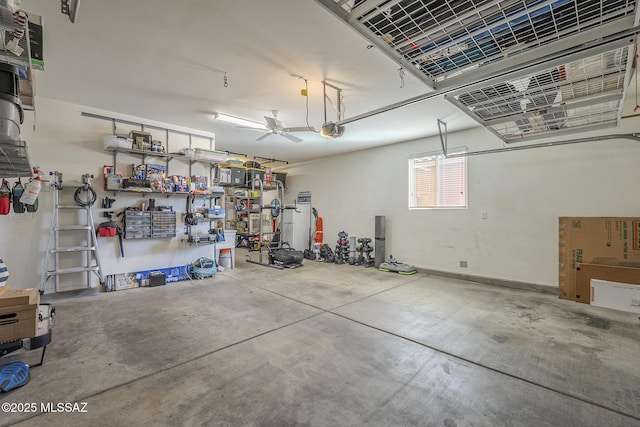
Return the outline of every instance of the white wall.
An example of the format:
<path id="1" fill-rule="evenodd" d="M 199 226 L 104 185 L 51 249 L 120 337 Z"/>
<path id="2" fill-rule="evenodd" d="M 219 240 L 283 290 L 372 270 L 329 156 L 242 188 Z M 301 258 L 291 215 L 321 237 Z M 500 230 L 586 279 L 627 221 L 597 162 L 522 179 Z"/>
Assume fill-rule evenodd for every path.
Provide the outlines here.
<path id="1" fill-rule="evenodd" d="M 95 176 L 94 187 L 99 198 L 93 208 L 100 208 L 100 201 L 106 194 L 113 199 L 114 193 L 103 191 L 102 166 L 113 164 L 113 156 L 103 150 L 102 137 L 112 133 L 111 122 L 80 116 L 83 111 L 210 136 L 206 132 L 150 121 L 42 98 L 37 98 L 36 131 L 33 130 L 34 117 L 32 112 L 27 112 L 20 136 L 27 142 L 33 164 L 39 165 L 46 175 L 51 171 L 63 172 L 64 188 L 59 194 L 67 200 L 72 200 L 74 190 L 80 182 L 82 174 L 89 173 Z M 0 255 L 7 265 L 10 273 L 9 286 L 16 288 L 39 287 L 53 211 L 53 192 L 42 192 L 39 198 L 39 209 L 36 213 L 19 217 L 12 215 L 0 218 Z M 178 212 L 177 239 L 163 239 L 124 240 L 125 258 L 120 257 L 117 238 L 98 238 L 99 247 L 104 274 L 112 274 L 188 264 L 200 256 L 212 256 L 213 246 L 192 247 L 180 241 L 184 231 L 181 213 L 185 210 L 185 195 L 165 197 L 155 194 L 156 205 L 172 205 Z M 119 193 L 114 204 L 115 209 L 139 204 L 148 198 L 132 194 Z M 80 288 L 85 286 L 84 275 L 61 276 L 61 290 Z M 119 173 L 128 174 L 132 164 L 141 162 L 140 157 L 120 154 L 117 159 Z M 173 159 L 169 166 L 170 174 L 188 175 L 189 167 L 188 162 Z M 170 133 L 169 140 L 171 152 L 189 145 L 188 137 Z M 204 164 L 194 164 L 192 172 L 197 175 L 208 175 L 208 170 Z M 195 138 L 191 141 L 194 147 L 209 148 L 209 139 Z M 164 132 L 150 130 L 156 139 L 167 141 Z M 94 220 L 96 224 L 108 220 L 94 210 Z M 130 127 L 118 125 L 117 133 L 128 133 Z M 149 158 L 146 163 L 163 163 L 163 159 Z M 209 228 L 207 223 L 199 226 L 204 233 Z M 52 289 L 54 279 L 50 278 L 47 289 Z M 10 178 L 11 185 L 16 180 Z M 98 283 L 94 276 L 93 284 Z"/>
<path id="2" fill-rule="evenodd" d="M 315 161 L 288 167 L 286 202 L 291 204 L 299 191 L 312 190 L 313 204 L 323 218 L 325 242 L 334 247 L 338 232 L 344 230 L 358 237 L 374 237 L 374 215 L 387 216 L 387 252 L 400 260 L 423 268 L 557 286 L 558 232 L 557 217 L 562 216 L 638 216 L 637 185 L 640 180 L 640 144 L 630 141 L 616 140 L 473 157 L 468 160 L 468 210 L 407 210 L 407 157 L 413 154 L 439 150 L 439 138 L 430 138 Z M 38 98 L 36 132 L 32 130 L 33 114 L 28 112 L 21 134 L 28 144 L 32 159 L 45 173 L 56 170 L 63 172 L 67 188 L 63 194 L 70 195 L 83 173 L 94 173 L 98 198 L 114 195 L 101 190 L 102 164 L 112 164 L 112 156 L 102 149 L 102 136 L 111 133 L 111 123 L 80 116 L 85 111 L 132 120 L 148 121 L 46 99 Z M 51 222 L 53 193 L 41 193 L 39 211 L 28 218 L 0 217 L 0 253 L 11 273 L 9 284 L 15 288 L 38 287 Z M 100 238 L 99 242 L 105 274 L 109 274 L 187 264 L 200 256 L 211 256 L 212 246 L 192 248 L 178 239 L 125 240 L 125 259 L 119 256 L 116 238 Z M 449 147 L 464 146 L 477 150 L 499 146 L 495 137 L 480 128 L 449 135 Z M 158 197 L 155 204 L 170 204 L 180 213 L 184 211 L 184 196 Z M 115 208 L 138 204 L 146 198 L 119 193 Z M 175 160 L 170 163 L 170 173 L 188 175 L 188 163 Z M 65 277 L 62 289 L 76 288 L 83 283 L 80 277 Z M 188 139 L 172 135 L 170 141 L 172 151 L 188 144 Z M 624 120 L 621 132 L 640 127 L 637 119 Z M 140 159 L 119 155 L 117 165 L 131 165 Z M 193 145 L 208 148 L 209 140 L 195 139 Z M 207 174 L 206 170 L 196 170 L 202 165 L 194 165 L 194 174 Z M 185 229 L 179 215 L 178 237 Z M 459 268 L 460 259 L 468 261 L 468 269 Z M 95 223 L 103 221 L 99 214 L 94 213 Z M 126 133 L 129 129 L 118 126 L 118 133 Z M 153 135 L 164 141 L 164 134 Z M 489 218 L 480 219 L 484 210 Z M 154 124 L 180 129 L 169 124 Z M 326 143 L 339 144 L 337 139 Z"/>
<path id="3" fill-rule="evenodd" d="M 313 202 L 324 222 L 324 241 L 334 248 L 338 232 L 342 230 L 359 237 L 374 237 L 374 215 L 385 215 L 387 228 L 386 253 L 394 255 L 399 260 L 422 268 L 553 286 L 558 286 L 558 216 L 639 216 L 637 190 L 640 179 L 640 144 L 625 139 L 468 157 L 468 209 L 454 210 L 408 210 L 408 174 L 407 157 L 413 154 L 440 150 L 439 138 L 429 138 L 315 161 L 289 167 L 287 203 L 292 202 L 298 191 L 311 190 Z M 466 146 L 472 151 L 500 147 L 498 140 L 486 130 L 477 128 L 448 135 L 449 147 Z M 622 122 L 626 127 L 638 127 L 637 118 Z M 460 260 L 468 261 L 468 268 L 460 268 Z M 487 219 L 481 219 L 482 211 L 487 212 Z M 327 143 L 339 144 L 341 140 L 337 139 Z M 615 129 L 616 134 L 626 129 Z"/>

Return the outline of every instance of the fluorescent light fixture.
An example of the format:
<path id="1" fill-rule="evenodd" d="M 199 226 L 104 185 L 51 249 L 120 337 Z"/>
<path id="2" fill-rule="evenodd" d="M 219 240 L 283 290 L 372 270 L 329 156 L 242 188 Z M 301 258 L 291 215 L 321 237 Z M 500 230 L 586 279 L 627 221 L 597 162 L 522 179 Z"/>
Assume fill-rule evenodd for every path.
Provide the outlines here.
<path id="1" fill-rule="evenodd" d="M 220 113 L 213 113 L 213 117 L 216 119 L 241 126 L 253 128 L 258 129 L 266 129 L 265 124 L 229 115 Z"/>

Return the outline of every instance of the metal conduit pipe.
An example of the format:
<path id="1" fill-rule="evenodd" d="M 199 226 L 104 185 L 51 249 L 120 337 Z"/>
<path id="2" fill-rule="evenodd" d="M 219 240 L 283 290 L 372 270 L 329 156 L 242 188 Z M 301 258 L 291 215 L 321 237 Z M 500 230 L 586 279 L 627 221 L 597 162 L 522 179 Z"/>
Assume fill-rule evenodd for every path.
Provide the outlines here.
<path id="1" fill-rule="evenodd" d="M 454 158 L 488 154 L 500 153 L 504 152 L 525 150 L 538 148 L 551 147 L 574 144 L 609 140 L 614 139 L 629 139 L 640 143 L 640 134 L 613 134 L 611 135 L 606 135 L 602 136 L 581 138 L 563 141 L 544 143 L 511 147 L 505 147 L 501 148 L 462 153 L 457 153 L 449 155 L 444 154 L 446 158 Z"/>
<path id="2" fill-rule="evenodd" d="M 364 113 L 348 118 L 337 121 L 336 124 L 340 125 L 344 125 L 403 107 L 441 96 L 469 87 L 474 86 L 482 82 L 494 80 L 501 77 L 505 77 L 519 71 L 524 71 L 528 68 L 543 64 L 563 57 L 572 54 L 580 53 L 581 51 L 594 49 L 623 39 L 627 37 L 633 37 L 640 32 L 640 26 L 635 26 L 631 28 L 601 39 L 596 43 L 589 44 L 587 47 L 581 46 L 543 56 L 535 60 L 507 68 L 498 74 L 474 81 L 460 84 L 447 88 L 420 95 Z"/>

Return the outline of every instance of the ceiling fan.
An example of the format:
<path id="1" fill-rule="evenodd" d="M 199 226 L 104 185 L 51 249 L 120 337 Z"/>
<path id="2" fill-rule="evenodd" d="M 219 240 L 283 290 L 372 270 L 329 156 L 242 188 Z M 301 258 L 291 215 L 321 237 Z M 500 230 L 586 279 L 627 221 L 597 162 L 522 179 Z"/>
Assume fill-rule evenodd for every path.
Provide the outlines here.
<path id="1" fill-rule="evenodd" d="M 280 135 L 296 143 L 303 141 L 302 139 L 289 134 L 291 132 L 317 132 L 312 126 L 290 127 L 283 127 L 282 122 L 277 119 L 279 111 L 277 110 L 272 110 L 272 117 L 264 116 L 265 122 L 266 120 L 265 126 L 267 133 L 257 138 L 256 141 L 261 141 L 273 134 Z"/>

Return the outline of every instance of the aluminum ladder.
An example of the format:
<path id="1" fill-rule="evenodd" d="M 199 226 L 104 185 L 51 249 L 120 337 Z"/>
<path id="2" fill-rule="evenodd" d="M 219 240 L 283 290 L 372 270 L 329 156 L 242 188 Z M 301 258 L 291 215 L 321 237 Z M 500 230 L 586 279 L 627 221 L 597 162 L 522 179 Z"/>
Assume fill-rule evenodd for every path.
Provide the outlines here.
<path id="1" fill-rule="evenodd" d="M 101 284 L 105 281 L 101 266 L 96 233 L 91 209 L 92 203 L 61 204 L 59 192 L 63 190 L 62 181 L 62 173 L 58 172 L 49 173 L 54 176 L 53 185 L 54 196 L 53 215 L 40 285 L 40 293 L 44 294 L 47 282 L 53 276 L 55 280 L 55 292 L 59 292 L 61 275 L 82 273 L 86 273 L 86 287 L 91 288 L 91 278 L 93 274 L 97 276 Z M 60 211 L 76 211 L 75 220 L 82 224 L 61 224 Z M 90 180 L 94 175 L 84 174 L 83 179 L 83 190 L 88 194 L 96 195 L 92 190 Z M 78 265 L 62 268 L 60 257 L 63 253 L 69 254 L 66 260 L 71 264 L 76 261 Z M 75 242 L 80 241 L 80 245 L 61 246 L 61 233 L 67 240 Z M 49 265 L 51 258 L 53 262 L 52 269 Z"/>

